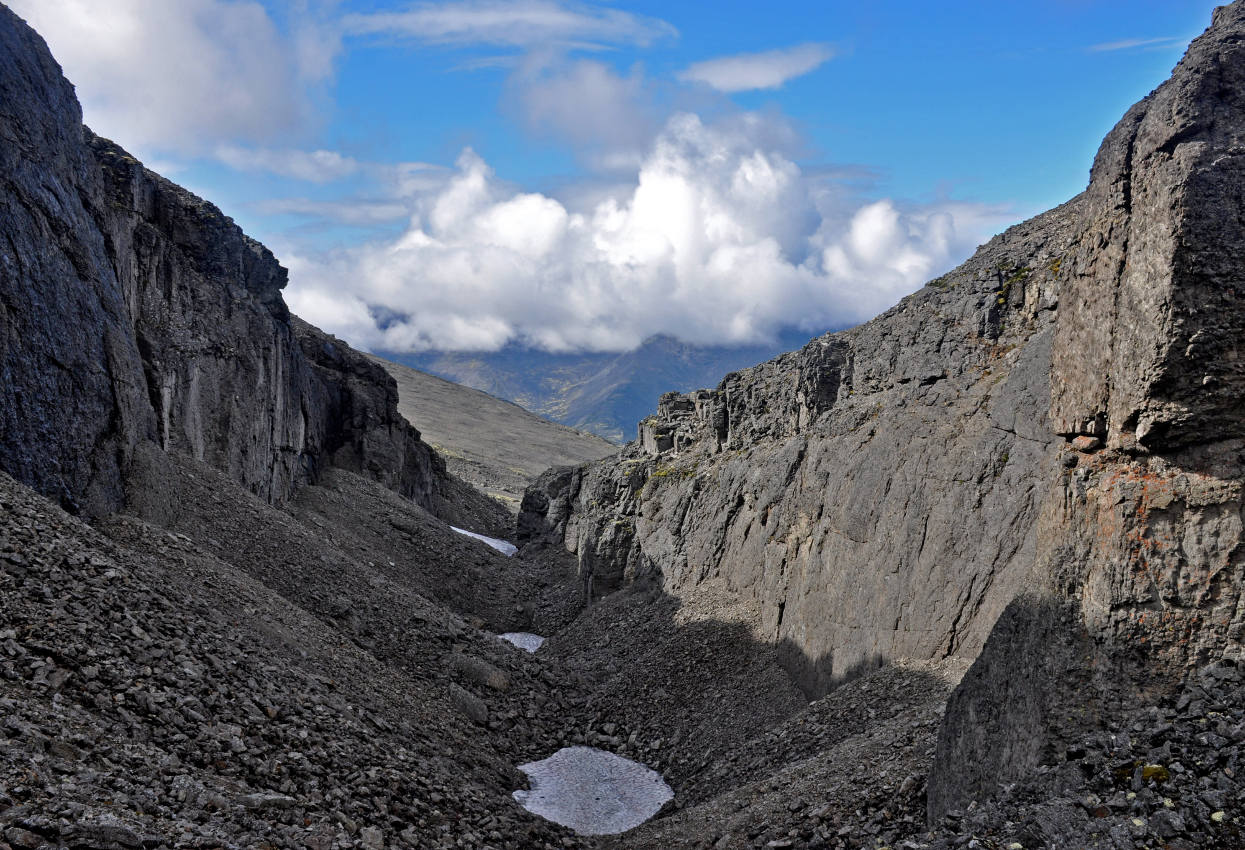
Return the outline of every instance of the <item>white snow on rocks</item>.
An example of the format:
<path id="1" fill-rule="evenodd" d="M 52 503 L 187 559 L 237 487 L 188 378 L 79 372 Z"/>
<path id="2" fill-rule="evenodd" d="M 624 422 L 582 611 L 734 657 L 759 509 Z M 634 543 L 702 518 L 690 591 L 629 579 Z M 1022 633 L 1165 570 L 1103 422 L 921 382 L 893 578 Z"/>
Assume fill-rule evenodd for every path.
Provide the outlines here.
<path id="1" fill-rule="evenodd" d="M 508 557 L 517 553 L 517 546 L 507 541 L 486 536 L 460 528 L 451 526 L 452 530 L 460 534 L 480 540 Z"/>
<path id="2" fill-rule="evenodd" d="M 616 834 L 638 826 L 656 814 L 675 794 L 659 774 L 641 764 L 595 748 L 576 746 L 562 749 L 545 760 L 520 765 L 519 769 L 529 776 L 531 791 L 513 791 L 514 798 L 529 811 L 584 835 Z"/>
<path id="3" fill-rule="evenodd" d="M 544 642 L 545 638 L 537 634 L 522 632 L 512 632 L 498 635 L 501 639 L 510 643 L 517 647 L 533 654 Z"/>

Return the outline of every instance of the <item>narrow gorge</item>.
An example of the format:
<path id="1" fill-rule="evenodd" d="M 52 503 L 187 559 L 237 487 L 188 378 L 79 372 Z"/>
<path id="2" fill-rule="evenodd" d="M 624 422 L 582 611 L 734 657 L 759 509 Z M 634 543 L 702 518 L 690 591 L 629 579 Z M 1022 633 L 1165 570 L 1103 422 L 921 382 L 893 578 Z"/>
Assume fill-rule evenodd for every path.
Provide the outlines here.
<path id="1" fill-rule="evenodd" d="M 287 269 L 218 210 L 85 128 L 76 94 L 40 36 L 0 4 L 0 699 L 0 849 L 164 847 L 669 848 L 1245 848 L 1245 495 L 1245 0 L 1220 8 L 1165 83 L 1127 112 L 1101 145 L 1085 193 L 992 239 L 966 262 L 867 323 L 728 376 L 716 388 L 664 395 L 634 442 L 605 457 L 602 442 L 529 416 L 516 431 L 500 403 L 437 384 L 438 451 L 420 436 L 420 409 L 376 360 L 290 314 L 282 295 Z M 585 749 L 645 766 L 653 819 L 598 837 L 528 812 L 551 755 Z M 531 478 L 517 515 L 449 470 L 506 495 Z M 551 453 L 582 462 L 531 475 Z M 514 464 L 496 460 L 498 448 L 519 440 Z"/>

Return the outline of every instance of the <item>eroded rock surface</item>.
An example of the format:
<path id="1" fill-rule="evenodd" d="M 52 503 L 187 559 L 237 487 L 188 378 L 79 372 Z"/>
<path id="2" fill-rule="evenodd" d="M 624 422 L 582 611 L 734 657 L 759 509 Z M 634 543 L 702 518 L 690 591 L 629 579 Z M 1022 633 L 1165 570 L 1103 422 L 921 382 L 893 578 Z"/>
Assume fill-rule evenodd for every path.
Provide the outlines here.
<path id="1" fill-rule="evenodd" d="M 520 519 L 521 541 L 559 541 L 576 554 L 598 593 L 658 572 L 666 589 L 684 595 L 713 577 L 766 604 L 772 639 L 783 646 L 788 667 L 809 694 L 819 694 L 854 671 L 885 658 L 975 655 L 1004 606 L 1027 583 L 1035 551 L 1035 526 L 1043 495 L 1058 467 L 1062 441 L 1046 423 L 1050 346 L 1053 339 L 1061 257 L 1069 250 L 1083 204 L 1079 199 L 997 237 L 966 264 L 865 326 L 813 340 L 804 349 L 727 377 L 716 390 L 663 398 L 658 415 L 641 423 L 642 440 L 626 448 L 619 462 L 549 472 L 527 495 Z"/>
<path id="2" fill-rule="evenodd" d="M 187 454 L 225 472 L 270 503 L 286 501 L 299 481 L 313 481 L 333 465 L 371 477 L 434 511 L 489 531 L 507 522 L 489 501 L 452 480 L 441 461 L 398 413 L 395 385 L 383 370 L 339 341 L 291 317 L 280 295 L 288 274 L 268 250 L 241 232 L 219 209 L 150 171 L 119 147 L 84 128 L 75 94 L 40 38 L 7 9 L 0 8 L 0 236 L 0 370 L 12 402 L 0 408 L 0 467 L 73 510 L 101 516 L 124 504 L 124 480 L 140 443 Z"/>
<path id="3" fill-rule="evenodd" d="M 951 700 L 927 794 L 932 817 L 997 792 L 998 785 L 1048 762 L 1065 742 L 1126 707 L 1170 693 L 1190 669 L 1208 658 L 1241 652 L 1245 615 L 1242 593 L 1243 363 L 1245 264 L 1239 211 L 1245 206 L 1241 151 L 1245 146 L 1245 5 L 1217 9 L 1212 28 L 1194 43 L 1170 80 L 1129 112 L 1101 146 L 1086 193 L 993 239 L 966 263 L 860 328 L 816 339 L 802 350 L 727 377 L 716 389 L 666 397 L 622 456 L 593 465 L 549 472 L 526 496 L 520 522 L 521 542 L 561 545 L 576 556 L 585 587 L 598 594 L 644 577 L 683 597 L 711 578 L 760 603 L 786 667 L 812 696 L 866 667 L 892 659 L 978 658 Z"/>

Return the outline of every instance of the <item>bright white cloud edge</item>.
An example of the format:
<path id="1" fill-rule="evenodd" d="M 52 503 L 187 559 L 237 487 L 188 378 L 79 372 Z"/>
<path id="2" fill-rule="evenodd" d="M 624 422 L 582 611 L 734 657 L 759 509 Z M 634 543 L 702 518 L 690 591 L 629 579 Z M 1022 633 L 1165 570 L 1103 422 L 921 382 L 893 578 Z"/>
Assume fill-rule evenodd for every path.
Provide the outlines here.
<path id="1" fill-rule="evenodd" d="M 314 123 L 310 92 L 331 70 L 334 44 L 301 31 L 283 35 L 260 3 L 219 0 L 182 0 L 153 3 L 146 0 L 9 0 L 9 5 L 45 38 L 69 80 L 77 84 L 86 122 L 93 130 L 122 144 L 147 161 L 159 154 L 202 155 L 222 144 L 261 144 L 289 137 Z"/>
<path id="2" fill-rule="evenodd" d="M 367 348 L 493 349 L 516 340 L 552 349 L 624 350 L 659 332 L 701 343 L 745 343 L 766 338 L 783 326 L 832 327 L 866 319 L 938 271 L 1007 217 L 997 209 L 969 204 L 902 205 L 888 200 L 852 205 L 809 178 L 765 136 L 766 121 L 705 128 L 694 116 L 677 116 L 651 147 L 632 138 L 619 150 L 602 150 L 616 177 L 632 163 L 632 185 L 580 209 L 543 195 L 509 190 L 477 156 L 467 153 L 453 172 L 423 164 L 366 164 L 338 152 L 277 147 L 306 123 L 308 85 L 332 72 L 334 36 L 310 30 L 282 36 L 259 3 L 194 0 L 154 6 L 141 0 L 13 0 L 12 6 L 43 32 L 70 77 L 89 84 L 80 89 L 87 121 L 151 163 L 159 152 L 216 158 L 242 171 L 266 172 L 317 185 L 357 177 L 386 186 L 379 198 L 352 200 L 273 199 L 266 210 L 365 227 L 410 219 L 402 237 L 321 254 L 301 245 L 273 245 L 293 269 L 290 303 L 307 318 Z M 591 62 L 541 75 L 522 103 L 532 119 L 565 131 L 568 114 L 558 103 L 609 102 L 583 143 L 622 138 L 614 112 L 636 127 L 644 99 L 640 75 L 614 76 Z M 695 67 L 721 87 L 774 85 L 829 58 L 824 44 L 713 60 Z M 581 37 L 642 40 L 645 24 L 592 7 L 535 2 L 521 8 L 571 13 L 545 23 Z M 439 4 L 438 9 L 485 15 L 496 3 Z M 542 99 L 538 87 L 547 87 L 560 98 Z M 221 90 L 239 93 L 237 102 L 218 97 Z"/>
<path id="3" fill-rule="evenodd" d="M 287 299 L 296 314 L 372 351 L 495 350 L 514 341 L 554 351 L 628 351 L 653 334 L 669 334 L 694 344 L 751 344 L 794 326 L 814 332 L 867 320 L 952 265 L 1012 216 L 1008 208 L 960 202 L 903 205 L 887 198 L 864 203 L 847 196 L 837 184 L 806 176 L 791 158 L 763 144 L 770 121 L 754 114 L 723 125 L 707 125 L 692 113 L 671 118 L 644 159 L 629 190 L 611 194 L 580 210 L 542 194 L 516 191 L 502 182 L 479 156 L 466 150 L 449 180 L 410 200 L 411 222 L 401 236 L 317 254 L 290 244 L 274 246 L 292 270 Z"/>

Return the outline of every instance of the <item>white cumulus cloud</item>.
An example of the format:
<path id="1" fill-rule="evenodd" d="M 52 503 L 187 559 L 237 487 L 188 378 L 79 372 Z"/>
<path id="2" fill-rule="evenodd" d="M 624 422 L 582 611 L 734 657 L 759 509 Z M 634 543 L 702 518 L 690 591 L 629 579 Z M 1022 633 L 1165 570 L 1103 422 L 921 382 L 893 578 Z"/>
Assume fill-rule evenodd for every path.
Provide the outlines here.
<path id="1" fill-rule="evenodd" d="M 755 115 L 708 126 L 693 114 L 678 114 L 669 121 L 643 161 L 630 189 L 597 199 L 592 206 L 575 210 L 548 196 L 509 190 L 478 155 L 464 151 L 450 180 L 412 199 L 411 225 L 399 237 L 323 254 L 282 251 L 292 271 L 288 299 L 294 312 L 362 346 L 392 350 L 491 350 L 517 340 L 552 350 L 624 350 L 659 332 L 695 343 L 752 343 L 793 325 L 814 331 L 866 320 L 959 259 L 998 224 L 1005 211 L 968 204 L 939 203 L 909 208 L 888 200 L 845 202 L 842 190 L 807 174 L 781 150 L 762 144 L 768 123 Z"/>
<path id="2" fill-rule="evenodd" d="M 730 93 L 742 91 L 779 88 L 787 81 L 811 72 L 834 57 L 834 50 L 829 44 L 811 43 L 761 52 L 737 54 L 694 63 L 679 74 L 680 79 L 689 82 L 703 83 L 719 91 Z"/>

